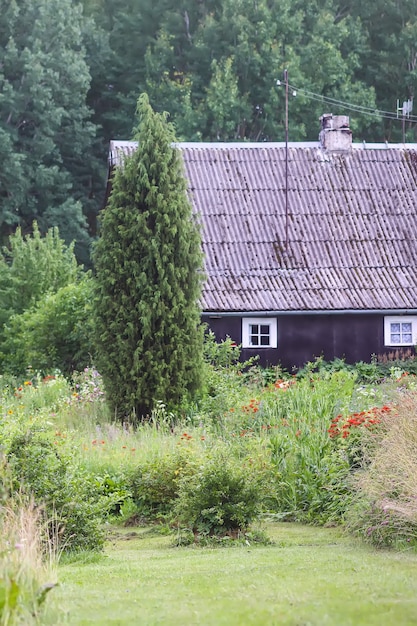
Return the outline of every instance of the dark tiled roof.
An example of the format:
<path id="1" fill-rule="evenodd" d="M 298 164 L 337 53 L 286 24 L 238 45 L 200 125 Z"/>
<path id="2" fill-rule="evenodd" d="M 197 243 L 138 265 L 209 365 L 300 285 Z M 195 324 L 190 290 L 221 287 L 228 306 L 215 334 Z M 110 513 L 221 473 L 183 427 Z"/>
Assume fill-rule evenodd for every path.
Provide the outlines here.
<path id="1" fill-rule="evenodd" d="M 315 144 L 290 144 L 288 155 L 288 249 L 285 248 L 286 216 L 285 205 L 285 146 L 281 144 L 185 144 L 178 144 L 182 152 L 191 200 L 196 211 L 201 215 L 207 280 L 203 296 L 203 308 L 207 311 L 225 311 L 398 310 L 417 308 L 417 145 L 388 147 L 383 144 L 371 145 L 354 144 L 350 153 L 328 153 Z M 130 153 L 136 145 L 129 142 L 112 142 L 111 162 L 117 162 L 121 153 Z"/>

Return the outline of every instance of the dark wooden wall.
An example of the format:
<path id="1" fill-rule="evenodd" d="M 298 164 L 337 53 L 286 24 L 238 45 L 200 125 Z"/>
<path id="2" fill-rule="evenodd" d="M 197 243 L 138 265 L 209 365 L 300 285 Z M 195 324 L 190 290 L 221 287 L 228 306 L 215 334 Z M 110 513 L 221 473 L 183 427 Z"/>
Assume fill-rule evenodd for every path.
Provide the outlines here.
<path id="1" fill-rule="evenodd" d="M 328 361 L 338 358 L 344 358 L 348 364 L 362 361 L 369 362 L 373 354 L 380 354 L 392 352 L 394 348 L 385 348 L 384 343 L 384 316 L 379 314 L 329 314 L 309 315 L 289 315 L 277 316 L 278 348 L 265 350 L 242 349 L 242 359 L 244 360 L 256 354 L 260 355 L 259 363 L 264 366 L 280 364 L 288 371 L 302 367 L 307 362 L 321 356 Z M 203 316 L 203 321 L 207 323 L 220 341 L 228 335 L 240 345 L 242 339 L 241 316 L 231 316 L 217 317 Z"/>

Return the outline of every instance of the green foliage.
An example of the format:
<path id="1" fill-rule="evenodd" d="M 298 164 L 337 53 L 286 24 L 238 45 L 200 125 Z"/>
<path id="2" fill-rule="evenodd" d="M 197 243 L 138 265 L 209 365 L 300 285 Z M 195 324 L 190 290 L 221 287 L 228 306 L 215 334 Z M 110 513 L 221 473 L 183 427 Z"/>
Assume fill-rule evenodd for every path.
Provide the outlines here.
<path id="1" fill-rule="evenodd" d="M 35 221 L 32 226 L 33 230 L 31 235 L 23 236 L 21 228 L 17 228 L 16 232 L 9 237 L 9 247 L 3 249 L 0 259 L 0 315 L 5 319 L 13 313 L 18 314 L 31 307 L 43 296 L 48 292 L 55 293 L 59 288 L 76 281 L 81 275 L 82 268 L 78 266 L 74 253 L 74 243 L 67 246 L 61 238 L 57 227 L 50 228 L 43 237 Z"/>
<path id="2" fill-rule="evenodd" d="M 243 466 L 241 461 L 235 458 L 230 454 L 230 450 L 220 448 L 207 458 L 202 466 L 198 467 L 193 474 L 182 478 L 179 483 L 178 499 L 174 503 L 173 512 L 180 528 L 188 528 L 197 536 L 236 536 L 247 531 L 249 527 L 260 515 L 266 494 L 265 486 L 260 475 L 255 473 L 251 467 Z"/>
<path id="3" fill-rule="evenodd" d="M 28 366 L 45 371 L 57 368 L 67 373 L 76 368 L 84 367 L 91 360 L 92 350 L 92 314 L 92 293 L 91 280 L 77 263 L 74 251 L 74 243 L 67 246 L 61 238 L 57 227 L 49 229 L 44 237 L 34 221 L 32 235 L 23 236 L 20 227 L 10 238 L 10 247 L 4 249 L 0 261 L 0 322 L 4 323 L 0 331 L 0 364 L 3 371 L 22 375 Z"/>
<path id="4" fill-rule="evenodd" d="M 128 137 L 134 104 L 132 84 L 147 92 L 158 111 L 168 110 L 176 126 L 178 136 L 186 140 L 278 140 L 284 136 L 284 91 L 276 87 L 276 79 L 281 77 L 283 69 L 287 67 L 293 84 L 339 100 L 348 100 L 369 107 L 375 99 L 373 81 L 363 81 L 361 65 L 369 52 L 368 44 L 369 36 L 360 19 L 349 16 L 335 2 L 317 3 L 279 1 L 254 3 L 249 0 L 225 0 L 207 5 L 186 3 L 180 6 L 170 0 L 159 3 L 144 2 L 139 6 L 130 0 L 125 0 L 116 7 L 96 4 L 95 17 L 109 33 L 115 56 L 112 66 L 111 79 L 115 94 L 108 94 L 103 88 L 103 97 L 118 100 L 117 113 L 112 112 L 114 135 Z M 300 92 L 291 102 L 290 133 L 294 139 L 316 139 L 318 131 L 318 118 L 324 112 L 321 101 L 308 99 Z M 352 126 L 361 133 L 376 132 L 377 122 L 357 114 Z M 311 64 L 312 57 L 318 60 L 316 64 Z"/>
<path id="5" fill-rule="evenodd" d="M 182 445 L 172 453 L 162 454 L 138 466 L 132 473 L 130 480 L 133 502 L 135 503 L 137 516 L 147 519 L 155 519 L 169 514 L 178 495 L 179 485 L 179 480 L 185 476 L 189 476 L 196 470 L 199 458 L 191 446 L 189 441 L 185 438 Z"/>
<path id="6" fill-rule="evenodd" d="M 51 436 L 45 432 L 33 430 L 13 437 L 7 449 L 6 454 L 12 473 L 14 490 L 28 492 L 34 499 L 36 504 L 45 508 L 45 522 L 49 528 L 49 537 L 51 542 L 56 541 L 63 549 L 101 549 L 104 539 L 104 533 L 101 522 L 105 511 L 109 510 L 114 504 L 112 497 L 100 495 L 92 479 L 63 448 L 53 441 Z"/>
<path id="7" fill-rule="evenodd" d="M 317 523 L 341 521 L 349 503 L 351 466 L 344 450 L 335 449 L 328 430 L 333 417 L 350 406 L 354 387 L 355 375 L 342 369 L 332 373 L 315 374 L 301 379 L 278 380 L 273 386 L 262 388 L 257 399 L 252 397 L 251 401 L 240 406 L 235 406 L 227 421 L 234 429 L 232 434 L 241 440 L 254 438 L 259 433 L 265 433 L 273 464 L 277 473 L 275 493 L 271 497 L 270 510 L 284 518 Z"/>
<path id="8" fill-rule="evenodd" d="M 244 362 L 239 361 L 241 351 L 239 346 L 228 336 L 224 341 L 217 342 L 213 332 L 209 329 L 205 335 L 203 351 L 204 357 L 203 384 L 202 391 L 197 404 L 197 419 L 209 418 L 213 428 L 219 427 L 221 429 L 223 425 L 223 417 L 231 407 L 240 404 L 247 392 L 248 372 L 252 371 L 256 357 Z"/>
<path id="9" fill-rule="evenodd" d="M 218 342 L 216 340 L 215 334 L 209 329 L 205 335 L 203 352 L 204 350 L 204 360 L 217 369 L 223 368 L 235 365 L 239 362 L 240 354 L 240 347 L 228 336 L 226 340 Z"/>
<path id="10" fill-rule="evenodd" d="M 104 380 L 111 408 L 120 419 L 144 419 L 150 415 L 157 400 L 164 402 L 169 409 L 177 407 L 200 387 L 202 359 L 202 330 L 198 304 L 202 280 L 202 257 L 199 234 L 186 193 L 186 186 L 178 150 L 173 145 L 174 137 L 172 128 L 163 116 L 153 112 L 144 94 L 137 103 L 140 120 L 137 136 L 139 149 L 118 168 L 113 180 L 113 190 L 102 220 L 101 235 L 94 252 L 97 292 L 95 314 L 98 366 Z"/>
<path id="11" fill-rule="evenodd" d="M 379 385 L 357 384 L 356 373 L 338 363 L 314 372 L 311 365 L 300 379 L 294 376 L 270 382 L 273 371 L 263 373 L 257 366 L 241 373 L 232 359 L 236 349 L 228 339 L 224 346 L 206 345 L 207 358 L 214 361 L 219 357 L 224 366 L 205 365 L 217 375 L 217 391 L 213 379 L 212 399 L 218 399 L 219 418 L 206 398 L 181 419 L 168 411 L 163 403 L 157 403 L 151 420 L 133 427 L 112 421 L 103 409 L 102 378 L 93 367 L 74 375 L 72 385 L 60 375 L 43 379 L 36 375 L 19 385 L 6 378 L 0 378 L 0 446 L 9 464 L 0 466 L 0 499 L 21 488 L 35 497 L 36 504 L 44 505 L 50 530 L 72 548 L 93 548 L 102 545 L 103 521 L 171 520 L 174 511 L 182 545 L 196 536 L 201 546 L 211 534 L 234 538 L 237 534 L 250 543 L 247 527 L 263 510 L 275 519 L 287 519 L 317 524 L 341 524 L 347 519 L 350 531 L 377 545 L 414 547 L 416 518 L 416 377 L 393 368 L 390 378 Z"/>
<path id="12" fill-rule="evenodd" d="M 90 84 L 90 77 L 83 41 L 83 18 L 80 5 L 69 0 L 61 0 L 57 6 L 47 0 L 0 0 L 2 20 L 0 31 L 0 44 L 3 54 L 0 78 L 2 97 L 0 105 L 0 122 L 1 150 L 6 150 L 9 158 L 0 178 L 0 235 L 4 238 L 20 224 L 26 233 L 35 218 L 43 231 L 59 223 L 67 244 L 75 237 L 78 247 L 88 248 L 87 226 L 78 200 L 83 201 L 87 207 L 92 186 L 91 181 L 94 174 L 90 166 L 94 159 L 93 143 L 96 128 L 90 121 L 90 112 L 85 103 Z"/>
<path id="13" fill-rule="evenodd" d="M 168 110 L 181 139 L 192 141 L 211 140 L 280 140 L 284 138 L 285 102 L 284 90 L 275 84 L 284 69 L 288 67 L 291 84 L 297 87 L 297 97 L 290 100 L 290 137 L 294 140 L 316 139 L 318 134 L 318 118 L 324 111 L 324 103 L 318 96 L 308 97 L 302 89 L 333 99 L 333 113 L 350 113 L 339 102 L 353 103 L 351 125 L 355 137 L 369 141 L 401 141 L 401 120 L 386 119 L 376 114 L 366 115 L 360 108 L 395 112 L 395 101 L 398 96 L 401 102 L 412 96 L 416 86 L 415 40 L 417 24 L 414 1 L 375 0 L 372 4 L 353 0 L 344 6 L 334 0 L 277 0 L 253 2 L 249 0 L 225 0 L 199 3 L 143 0 L 122 0 L 117 3 L 83 0 L 84 6 L 108 36 L 111 48 L 105 72 L 95 56 L 91 58 L 94 89 L 92 102 L 106 137 L 128 137 L 131 130 L 137 91 L 146 91 L 158 111 Z M 415 141 L 416 123 L 408 120 L 405 128 L 407 141 Z M 398 95 L 392 95 L 392 76 L 398 88 Z"/>
<path id="14" fill-rule="evenodd" d="M 57 369 L 67 376 L 75 370 L 80 370 L 87 366 L 93 358 L 93 344 L 92 340 L 93 326 L 93 290 L 91 278 L 86 275 L 76 284 L 72 283 L 60 288 L 56 293 L 48 293 L 29 309 L 18 315 L 13 315 L 9 321 L 4 333 L 4 342 L 2 346 L 3 371 L 22 376 L 29 367 L 34 371 L 47 373 Z"/>

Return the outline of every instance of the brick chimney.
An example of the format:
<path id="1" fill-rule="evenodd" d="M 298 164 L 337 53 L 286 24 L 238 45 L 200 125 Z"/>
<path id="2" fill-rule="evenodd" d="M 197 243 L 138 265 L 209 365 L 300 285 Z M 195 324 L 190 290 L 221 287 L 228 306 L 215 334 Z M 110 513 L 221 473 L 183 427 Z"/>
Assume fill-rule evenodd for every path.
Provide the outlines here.
<path id="1" fill-rule="evenodd" d="M 352 144 L 352 133 L 349 127 L 349 116 L 325 114 L 320 117 L 321 127 L 319 138 L 321 148 L 330 152 L 346 152 L 351 150 Z"/>

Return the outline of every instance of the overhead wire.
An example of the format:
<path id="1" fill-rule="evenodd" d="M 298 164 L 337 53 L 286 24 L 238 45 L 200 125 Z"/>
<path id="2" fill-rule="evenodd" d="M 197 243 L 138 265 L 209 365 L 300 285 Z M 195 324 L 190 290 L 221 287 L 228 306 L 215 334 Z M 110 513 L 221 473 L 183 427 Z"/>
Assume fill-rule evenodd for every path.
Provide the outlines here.
<path id="1" fill-rule="evenodd" d="M 381 110 L 350 103 L 340 100 L 312 92 L 308 90 L 291 85 L 288 86 L 294 93 L 298 92 L 310 99 L 353 111 L 366 115 L 375 117 L 379 119 L 402 120 L 403 116 L 397 112 Z M 408 114 L 405 118 L 408 121 L 417 122 L 417 116 Z"/>

